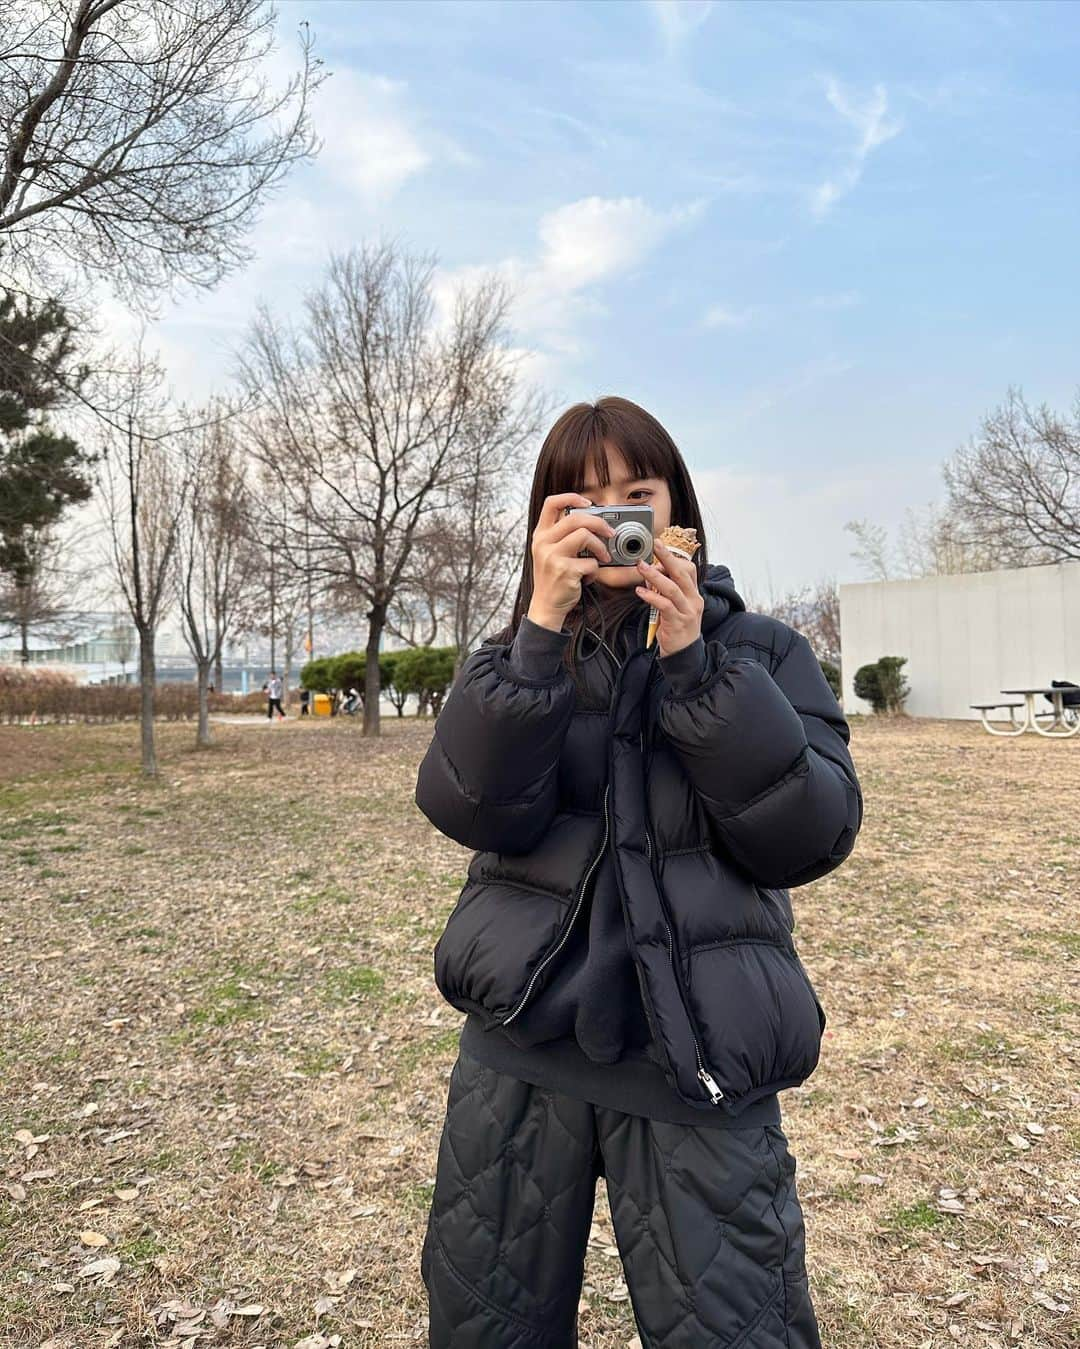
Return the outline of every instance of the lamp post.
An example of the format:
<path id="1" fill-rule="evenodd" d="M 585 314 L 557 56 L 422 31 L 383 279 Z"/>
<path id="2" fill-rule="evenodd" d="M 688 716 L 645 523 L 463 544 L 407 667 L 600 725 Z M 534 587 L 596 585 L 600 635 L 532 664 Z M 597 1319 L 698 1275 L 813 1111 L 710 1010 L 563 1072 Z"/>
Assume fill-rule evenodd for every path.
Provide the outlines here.
<path id="1" fill-rule="evenodd" d="M 270 634 L 270 665 L 272 671 L 276 669 L 275 648 L 276 623 L 275 612 L 275 544 L 272 540 L 269 545 L 269 572 Z"/>

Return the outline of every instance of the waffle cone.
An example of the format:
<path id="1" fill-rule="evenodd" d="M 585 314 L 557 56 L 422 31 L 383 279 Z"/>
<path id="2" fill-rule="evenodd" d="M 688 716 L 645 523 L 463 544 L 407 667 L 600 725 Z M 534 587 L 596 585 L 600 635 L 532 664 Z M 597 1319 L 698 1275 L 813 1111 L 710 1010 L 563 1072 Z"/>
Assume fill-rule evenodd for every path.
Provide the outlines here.
<path id="1" fill-rule="evenodd" d="M 700 545 L 696 535 L 696 529 L 692 527 L 682 527 L 674 525 L 670 525 L 657 536 L 660 543 L 691 558 Z"/>
<path id="2" fill-rule="evenodd" d="M 700 546 L 700 542 L 697 538 L 695 528 L 670 525 L 657 536 L 658 541 L 680 556 L 692 561 L 693 555 Z M 659 612 L 651 606 L 645 647 L 651 647 L 658 626 Z"/>

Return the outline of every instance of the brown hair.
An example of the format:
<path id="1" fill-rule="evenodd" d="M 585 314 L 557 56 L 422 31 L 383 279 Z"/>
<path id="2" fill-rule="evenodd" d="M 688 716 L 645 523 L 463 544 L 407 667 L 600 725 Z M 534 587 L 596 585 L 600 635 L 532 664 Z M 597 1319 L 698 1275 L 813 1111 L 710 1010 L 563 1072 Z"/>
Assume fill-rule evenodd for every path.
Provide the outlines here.
<path id="1" fill-rule="evenodd" d="M 529 503 L 521 578 L 508 625 L 491 640 L 510 644 L 531 603 L 533 588 L 531 541 L 545 498 L 554 494 L 579 490 L 591 466 L 601 487 L 609 482 L 605 444 L 621 452 L 633 477 L 658 477 L 667 483 L 671 499 L 671 523 L 696 529 L 701 544 L 694 556 L 700 586 L 707 565 L 705 535 L 698 502 L 685 462 L 671 437 L 657 419 L 629 399 L 606 395 L 593 404 L 578 402 L 562 413 L 546 435 L 536 463 Z M 567 647 L 565 662 L 574 673 L 574 653 L 586 622 L 587 607 L 598 616 L 594 628 L 603 639 L 614 633 L 622 621 L 642 611 L 644 603 L 631 586 L 625 591 L 611 591 L 595 582 L 583 581 L 581 602 L 565 616 L 564 624 L 574 635 Z"/>

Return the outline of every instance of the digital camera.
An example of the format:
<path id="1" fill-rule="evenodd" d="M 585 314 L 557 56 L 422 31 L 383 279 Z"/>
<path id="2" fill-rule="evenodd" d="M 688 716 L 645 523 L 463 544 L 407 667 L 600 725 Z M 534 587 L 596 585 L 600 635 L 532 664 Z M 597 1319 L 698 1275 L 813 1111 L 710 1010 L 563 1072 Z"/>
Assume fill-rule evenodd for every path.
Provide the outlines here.
<path id="1" fill-rule="evenodd" d="M 649 505 L 612 506 L 566 507 L 563 514 L 576 513 L 598 515 L 615 529 L 615 535 L 603 539 L 611 558 L 608 562 L 600 561 L 599 566 L 634 566 L 638 561 L 651 559 L 653 552 L 653 508 Z M 587 557 L 595 555 L 585 549 L 577 555 Z"/>

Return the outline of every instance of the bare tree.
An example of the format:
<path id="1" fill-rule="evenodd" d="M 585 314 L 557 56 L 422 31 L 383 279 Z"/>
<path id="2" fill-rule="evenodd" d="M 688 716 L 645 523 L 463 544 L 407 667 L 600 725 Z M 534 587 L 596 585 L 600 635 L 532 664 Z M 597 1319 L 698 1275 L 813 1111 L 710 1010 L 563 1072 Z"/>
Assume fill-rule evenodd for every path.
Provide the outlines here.
<path id="1" fill-rule="evenodd" d="M 24 664 L 29 662 L 29 637 L 32 630 L 39 636 L 45 637 L 50 626 L 62 620 L 65 609 L 62 581 L 63 556 L 60 538 L 55 525 L 38 530 L 27 538 L 22 568 L 14 574 L 0 578 L 0 628 L 6 633 L 17 633 L 20 641 L 20 660 Z"/>
<path id="2" fill-rule="evenodd" d="M 244 238 L 268 192 L 294 163 L 316 152 L 307 104 L 322 76 L 305 29 L 300 70 L 282 91 L 271 92 L 260 70 L 275 40 L 276 11 L 260 0 L 21 0 L 4 6 L 0 24 L 0 139 L 6 147 L 0 169 L 0 267 L 9 279 L 20 278 L 49 294 L 59 294 L 72 269 L 86 277 L 104 277 L 124 299 L 146 310 L 178 281 L 207 288 L 251 256 Z"/>
<path id="3" fill-rule="evenodd" d="M 884 581 L 892 579 L 892 565 L 889 558 L 888 538 L 886 529 L 865 519 L 848 521 L 843 528 L 854 535 L 857 544 L 850 555 L 860 562 L 870 579 Z"/>
<path id="4" fill-rule="evenodd" d="M 834 578 L 828 577 L 778 595 L 770 591 L 769 597 L 752 596 L 748 590 L 745 596 L 748 608 L 780 619 L 806 636 L 819 659 L 840 664 L 840 617 L 838 588 Z"/>
<path id="5" fill-rule="evenodd" d="M 256 458 L 253 462 L 244 521 L 245 542 L 252 582 L 246 587 L 236 615 L 235 631 L 243 635 L 256 635 L 270 641 L 270 664 L 281 672 L 286 706 L 295 661 L 313 635 L 316 612 L 321 611 L 325 597 L 326 582 L 321 573 L 316 576 L 310 544 L 310 518 L 306 513 L 300 521 L 289 519 L 289 499 L 281 495 L 277 474 Z"/>
<path id="6" fill-rule="evenodd" d="M 507 385 L 507 401 L 492 397 L 485 401 L 490 420 L 465 436 L 455 460 L 461 475 L 449 507 L 432 513 L 416 540 L 412 565 L 403 579 L 401 600 L 394 617 L 388 617 L 387 628 L 412 645 L 433 644 L 442 633 L 457 650 L 455 673 L 476 642 L 505 611 L 516 581 L 516 564 L 520 555 L 519 538 L 525 519 L 524 505 L 508 496 L 508 490 L 522 478 L 528 451 L 549 409 L 537 394 L 529 394 L 516 408 L 511 401 L 513 373 L 510 367 L 497 373 Z M 414 638 L 419 622 L 427 629 L 421 643 Z"/>
<path id="7" fill-rule="evenodd" d="M 430 288 L 433 259 L 400 254 L 386 243 L 332 258 L 326 282 L 307 296 L 304 330 L 286 329 L 261 309 L 239 357 L 244 386 L 264 403 L 251 422 L 253 450 L 273 473 L 282 503 L 285 547 L 293 566 L 300 567 L 305 542 L 314 573 L 347 613 L 364 605 L 367 620 L 364 735 L 379 734 L 379 648 L 391 605 L 401 589 L 431 513 L 448 509 L 471 478 L 472 448 L 484 438 L 483 427 L 497 427 L 493 440 L 505 446 L 515 443 L 511 411 L 493 418 L 492 407 L 509 408 L 508 384 L 502 376 L 510 359 L 501 338 L 510 297 L 500 281 L 485 278 L 472 292 L 458 290 L 447 325 L 437 326 Z"/>
<path id="8" fill-rule="evenodd" d="M 813 588 L 810 601 L 811 623 L 805 633 L 819 659 L 828 661 L 839 666 L 841 659 L 841 638 L 839 588 L 834 577 L 819 579 Z"/>
<path id="9" fill-rule="evenodd" d="M 1045 405 L 1032 409 L 1018 389 L 1010 389 L 1003 404 L 983 418 L 978 434 L 943 468 L 953 514 L 961 521 L 963 542 L 994 558 L 996 567 L 1012 567 L 1080 559 L 1080 394 L 1067 415 L 1058 414 Z"/>
<path id="10" fill-rule="evenodd" d="M 184 517 L 191 485 L 183 461 L 174 451 L 175 438 L 186 430 L 178 420 L 170 427 L 168 403 L 163 391 L 163 371 L 140 347 L 118 406 L 122 409 L 122 431 L 109 424 L 103 428 L 103 453 L 99 461 L 100 495 L 106 518 L 111 566 L 138 633 L 141 698 L 142 770 L 146 776 L 158 775 L 154 737 L 155 635 L 169 605 L 181 521 Z"/>
<path id="11" fill-rule="evenodd" d="M 898 532 L 898 553 L 901 560 L 902 574 L 910 578 L 989 571 L 1006 564 L 979 540 L 969 538 L 962 519 L 958 518 L 955 506 L 929 502 L 920 512 L 908 507 Z"/>
<path id="12" fill-rule="evenodd" d="M 246 467 L 236 435 L 235 413 L 223 400 L 214 400 L 200 415 L 195 428 L 177 438 L 184 461 L 183 477 L 190 485 L 179 520 L 175 584 L 184 640 L 196 664 L 198 695 L 197 745 L 204 747 L 211 743 L 208 715 L 208 688 L 212 668 L 220 671 L 223 647 L 236 626 L 237 614 L 254 578 L 256 559 L 249 542 L 247 524 L 250 512 Z"/>

